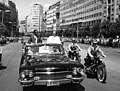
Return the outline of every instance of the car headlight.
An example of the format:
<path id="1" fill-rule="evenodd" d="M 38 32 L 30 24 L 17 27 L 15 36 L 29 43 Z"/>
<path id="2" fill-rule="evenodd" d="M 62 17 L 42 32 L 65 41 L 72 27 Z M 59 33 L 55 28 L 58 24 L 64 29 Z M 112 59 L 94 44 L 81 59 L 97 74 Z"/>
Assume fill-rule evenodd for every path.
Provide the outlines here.
<path id="1" fill-rule="evenodd" d="M 22 49 L 22 53 L 25 53 L 25 49 Z"/>
<path id="2" fill-rule="evenodd" d="M 33 72 L 31 71 L 29 71 L 29 77 L 33 77 Z"/>
<path id="3" fill-rule="evenodd" d="M 77 75 L 77 68 L 75 68 L 77 67 L 73 68 L 73 73 L 72 71 L 73 75 Z"/>
<path id="4" fill-rule="evenodd" d="M 25 78 L 25 72 L 21 72 L 21 77 L 24 78 Z"/>
<path id="5" fill-rule="evenodd" d="M 84 76 L 85 75 L 84 70 L 85 69 L 81 69 L 80 68 L 79 73 Z"/>

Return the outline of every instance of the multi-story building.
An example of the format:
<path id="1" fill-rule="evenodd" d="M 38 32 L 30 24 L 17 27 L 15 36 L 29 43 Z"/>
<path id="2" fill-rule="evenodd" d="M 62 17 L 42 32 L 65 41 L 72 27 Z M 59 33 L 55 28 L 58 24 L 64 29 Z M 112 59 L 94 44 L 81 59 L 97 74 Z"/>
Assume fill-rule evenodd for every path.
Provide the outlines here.
<path id="1" fill-rule="evenodd" d="M 32 31 L 36 30 L 40 32 L 44 29 L 42 29 L 43 15 L 43 6 L 39 4 L 34 4 L 32 7 L 31 15 L 29 15 L 29 17 L 27 19 L 27 30 L 28 28 L 27 32 L 34 32 Z"/>
<path id="2" fill-rule="evenodd" d="M 16 5 L 13 1 L 9 1 L 9 11 L 10 9 L 9 16 L 9 20 L 8 25 L 9 25 L 8 29 L 10 30 L 11 36 L 18 36 L 19 32 L 18 25 L 19 21 L 18 20 L 18 11 L 16 7 Z"/>
<path id="3" fill-rule="evenodd" d="M 105 1 L 104 2 L 104 6 L 105 4 L 104 9 L 105 9 L 104 13 L 106 14 L 103 16 L 112 22 L 115 22 L 117 18 L 118 19 L 120 20 L 120 0 L 107 0 Z"/>
<path id="4" fill-rule="evenodd" d="M 30 12 L 30 14 L 26 16 L 25 21 L 26 19 L 26 33 L 29 32 L 27 33 L 32 32 L 33 32 L 33 23 L 32 18 L 32 14 Z"/>
<path id="5" fill-rule="evenodd" d="M 5 4 L 7 6 L 9 6 L 9 0 L 0 0 L 0 3 Z"/>
<path id="6" fill-rule="evenodd" d="M 116 18 L 117 16 L 120 21 L 120 0 L 117 0 L 117 4 L 116 2 L 117 5 L 116 8 L 117 6 L 116 10 L 117 14 Z"/>
<path id="7" fill-rule="evenodd" d="M 19 28 L 18 25 L 18 12 L 16 6 L 16 5 L 13 1 L 7 0 L 0 0 L 0 22 L 5 25 L 6 25 L 6 27 L 8 31 L 6 31 L 6 35 L 4 36 L 15 36 L 13 35 L 17 36 L 19 31 L 18 28 Z"/>
<path id="8" fill-rule="evenodd" d="M 60 14 L 59 16 L 60 12 L 59 11 L 60 1 L 50 6 L 48 10 L 46 12 L 46 31 L 51 31 L 60 29 L 59 28 L 59 18 Z"/>
<path id="9" fill-rule="evenodd" d="M 83 22 L 85 22 L 81 24 L 84 26 L 85 25 L 92 25 L 97 22 L 101 22 L 102 16 L 102 8 L 103 10 L 102 5 L 102 3 L 97 3 L 100 1 L 96 0 L 66 0 L 65 2 L 61 2 L 60 9 L 60 20 L 61 24 L 60 24 L 61 26 L 70 25 L 74 23 L 78 23 Z"/>
<path id="10" fill-rule="evenodd" d="M 27 21 L 26 20 L 22 20 L 21 22 L 20 20 L 20 25 L 19 32 L 24 33 L 26 33 L 26 26 L 27 22 L 26 24 Z"/>
<path id="11" fill-rule="evenodd" d="M 105 20 L 108 20 L 112 22 L 116 22 L 115 21 L 119 16 L 120 18 L 120 12 L 118 15 L 118 11 L 120 11 L 120 5 L 119 7 L 120 1 L 120 0 L 64 0 L 64 2 L 61 1 L 60 10 L 60 26 L 71 26 L 71 24 L 75 24 L 76 23 L 81 24 L 82 21 L 82 26 L 86 26 L 87 25 L 91 26 L 98 22 L 101 22 Z"/>

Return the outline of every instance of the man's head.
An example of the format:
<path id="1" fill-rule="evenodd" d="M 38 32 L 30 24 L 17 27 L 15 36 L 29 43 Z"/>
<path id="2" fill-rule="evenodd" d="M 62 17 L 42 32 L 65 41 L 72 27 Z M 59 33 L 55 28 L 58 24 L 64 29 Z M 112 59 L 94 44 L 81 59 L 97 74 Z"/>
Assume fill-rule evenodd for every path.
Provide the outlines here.
<path id="1" fill-rule="evenodd" d="M 53 36 L 56 36 L 56 31 L 53 31 Z"/>
<path id="2" fill-rule="evenodd" d="M 35 29 L 33 33 L 35 34 L 33 35 L 35 35 L 39 34 L 38 33 L 37 29 L 36 31 Z"/>
<path id="3" fill-rule="evenodd" d="M 56 48 L 55 46 L 51 49 L 55 52 L 57 52 L 58 48 L 57 50 L 57 46 Z"/>
<path id="4" fill-rule="evenodd" d="M 74 39 L 72 39 L 72 43 L 75 44 L 77 41 Z"/>
<path id="5" fill-rule="evenodd" d="M 96 47 L 98 43 L 97 40 L 93 40 L 92 46 Z"/>

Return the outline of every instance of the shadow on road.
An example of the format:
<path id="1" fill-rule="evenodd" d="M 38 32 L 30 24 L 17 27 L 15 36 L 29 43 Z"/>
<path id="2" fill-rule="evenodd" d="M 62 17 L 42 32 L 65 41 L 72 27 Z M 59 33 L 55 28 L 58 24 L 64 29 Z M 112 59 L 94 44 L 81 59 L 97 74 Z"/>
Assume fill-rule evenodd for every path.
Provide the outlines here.
<path id="1" fill-rule="evenodd" d="M 80 84 L 65 84 L 63 85 L 50 87 L 44 86 L 34 86 L 22 89 L 24 90 L 22 91 L 85 91 L 85 88 Z"/>
<path id="2" fill-rule="evenodd" d="M 8 67 L 6 66 L 0 65 L 0 70 L 6 69 Z"/>

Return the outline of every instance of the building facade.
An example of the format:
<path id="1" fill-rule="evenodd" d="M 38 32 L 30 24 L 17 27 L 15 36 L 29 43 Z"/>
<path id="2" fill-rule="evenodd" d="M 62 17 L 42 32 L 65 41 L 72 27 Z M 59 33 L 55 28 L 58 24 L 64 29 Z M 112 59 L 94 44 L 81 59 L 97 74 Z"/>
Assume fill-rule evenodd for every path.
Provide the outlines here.
<path id="1" fill-rule="evenodd" d="M 72 24 L 77 23 L 81 24 L 80 22 L 82 22 L 82 24 L 81 26 L 87 26 L 87 25 L 91 26 L 95 24 L 95 23 L 102 22 L 105 20 L 108 20 L 112 22 L 115 22 L 117 18 L 120 18 L 119 13 L 120 15 L 119 10 L 120 12 L 120 5 L 119 7 L 120 0 L 65 0 L 63 3 L 61 0 L 60 11 L 60 26 L 70 26 Z"/>
<path id="2" fill-rule="evenodd" d="M 7 6 L 9 6 L 9 0 L 0 0 L 0 3 L 5 4 Z"/>
<path id="3" fill-rule="evenodd" d="M 0 0 L 0 22 L 6 26 L 7 30 L 5 34 L 5 36 L 18 36 L 19 32 L 19 28 L 18 30 L 19 27 L 18 24 L 19 23 L 18 18 L 18 11 L 16 7 L 16 5 L 13 1 L 5 0 Z"/>
<path id="4" fill-rule="evenodd" d="M 27 25 L 26 27 L 27 21 L 26 20 L 22 20 L 21 22 L 20 20 L 20 25 L 19 32 L 24 33 L 26 33 L 26 29 Z"/>
<path id="5" fill-rule="evenodd" d="M 9 8 L 10 12 L 9 13 L 9 18 L 8 16 L 9 20 L 8 25 L 9 25 L 8 30 L 10 30 L 11 36 L 18 36 L 19 32 L 19 27 L 18 26 L 19 22 L 18 17 L 18 11 L 16 7 L 16 5 L 13 1 L 9 1 Z"/>
<path id="6" fill-rule="evenodd" d="M 36 30 L 40 32 L 43 30 L 43 26 L 42 28 L 43 22 L 43 6 L 39 4 L 34 4 L 32 7 L 31 14 L 28 16 L 27 21 L 27 32 L 34 32 L 32 31 Z"/>
<path id="7" fill-rule="evenodd" d="M 55 31 L 59 29 L 59 24 L 60 24 L 59 20 L 60 12 L 59 13 L 60 2 L 58 2 L 50 6 L 48 10 L 47 10 L 45 14 L 46 18 L 46 31 L 51 31 L 55 30 Z"/>

